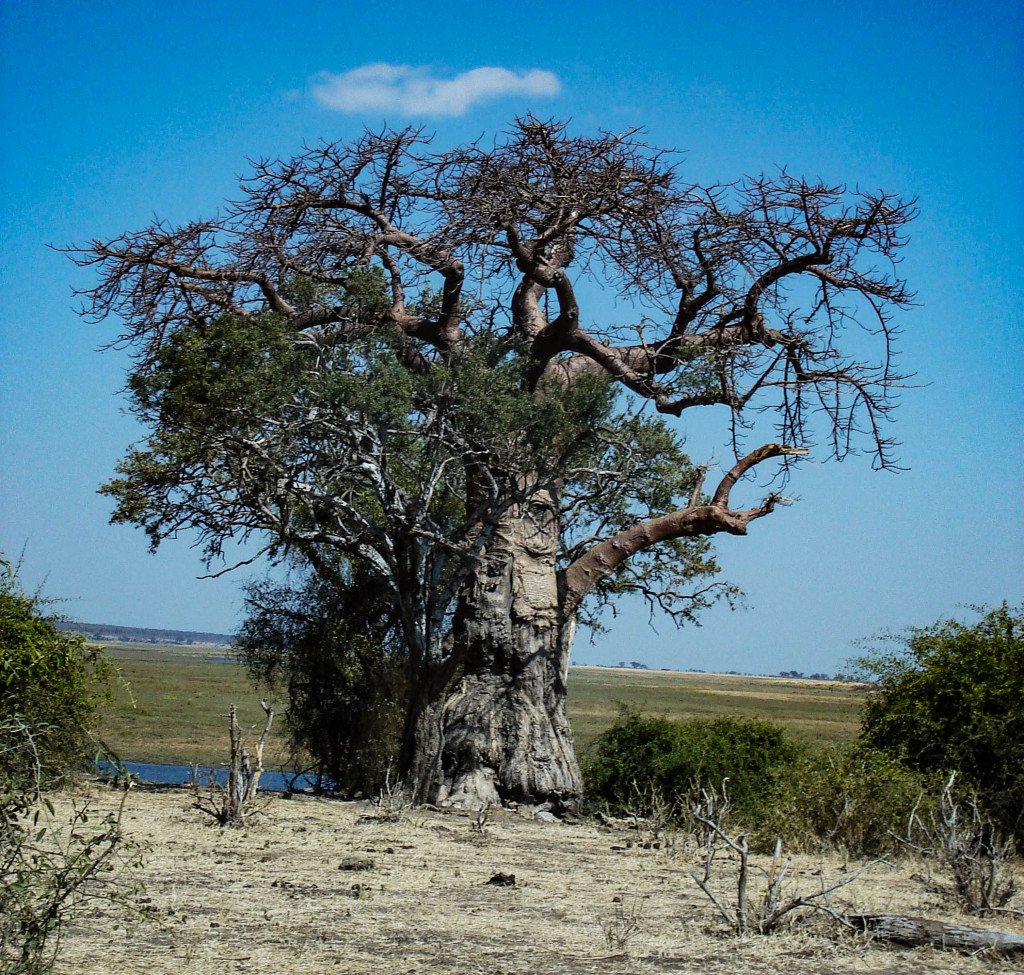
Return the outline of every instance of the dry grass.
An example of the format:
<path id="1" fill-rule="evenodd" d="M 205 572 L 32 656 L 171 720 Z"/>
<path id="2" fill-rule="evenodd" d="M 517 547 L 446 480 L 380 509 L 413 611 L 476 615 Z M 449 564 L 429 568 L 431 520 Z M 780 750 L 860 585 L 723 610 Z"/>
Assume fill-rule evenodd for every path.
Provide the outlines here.
<path id="1" fill-rule="evenodd" d="M 183 791 L 134 791 L 129 794 L 124 824 L 144 852 L 140 914 L 127 934 L 110 914 L 98 912 L 69 932 L 58 971 L 70 975 L 277 973 L 474 973 L 490 975 L 537 973 L 699 972 L 726 975 L 754 972 L 836 975 L 840 973 L 1005 972 L 1006 962 L 937 951 L 888 948 L 851 935 L 834 935 L 813 920 L 783 934 L 739 939 L 723 935 L 712 908 L 688 876 L 696 857 L 680 842 L 673 849 L 645 850 L 627 843 L 631 836 L 592 826 L 546 825 L 506 811 L 493 812 L 481 833 L 476 818 L 414 810 L 397 823 L 366 821 L 368 806 L 303 797 L 269 800 L 261 821 L 243 832 L 209 825 Z M 908 866 L 893 870 L 879 867 L 839 893 L 862 909 L 919 914 L 946 920 L 965 920 L 933 904 Z M 804 890 L 817 886 L 822 863 L 799 857 L 794 880 Z M 360 872 L 338 869 L 346 858 L 373 860 L 374 868 Z M 516 875 L 515 887 L 489 886 L 486 881 L 499 871 Z M 118 802 L 116 794 L 96 790 L 96 807 Z M 857 866 L 836 861 L 825 865 L 825 875 Z"/>

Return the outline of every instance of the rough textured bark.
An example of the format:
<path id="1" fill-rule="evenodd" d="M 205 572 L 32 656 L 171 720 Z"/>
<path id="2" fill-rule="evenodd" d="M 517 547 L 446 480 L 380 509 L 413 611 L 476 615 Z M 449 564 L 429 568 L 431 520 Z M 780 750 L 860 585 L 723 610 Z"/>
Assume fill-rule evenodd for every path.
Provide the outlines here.
<path id="1" fill-rule="evenodd" d="M 540 492 L 505 517 L 461 599 L 452 634 L 452 659 L 456 664 L 447 676 L 440 709 L 425 707 L 418 723 L 412 777 L 423 800 L 475 808 L 508 800 L 552 803 L 557 812 L 573 812 L 578 806 L 583 787 L 566 710 L 566 679 L 575 623 L 563 616 L 556 567 L 558 532 L 556 500 L 547 492 Z"/>
<path id="2" fill-rule="evenodd" d="M 878 938 L 913 947 L 927 945 L 956 950 L 974 952 L 988 949 L 1001 954 L 1014 954 L 1024 952 L 1024 936 L 1011 932 L 979 928 L 900 915 L 858 914 L 845 915 L 845 920 L 855 927 L 869 931 Z"/>

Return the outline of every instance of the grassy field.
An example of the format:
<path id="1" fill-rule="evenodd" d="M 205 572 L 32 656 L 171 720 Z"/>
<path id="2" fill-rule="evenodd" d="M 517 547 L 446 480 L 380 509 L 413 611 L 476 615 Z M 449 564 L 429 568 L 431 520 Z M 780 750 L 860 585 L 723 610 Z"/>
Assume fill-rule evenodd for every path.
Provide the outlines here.
<path id="1" fill-rule="evenodd" d="M 678 720 L 694 718 L 710 719 L 722 716 L 755 717 L 781 724 L 802 740 L 817 742 L 836 742 L 854 739 L 859 727 L 859 711 L 865 697 L 861 685 L 752 676 L 633 670 L 576 666 L 571 672 L 569 688 L 569 714 L 577 741 L 584 748 L 615 720 L 622 706 Z"/>
<path id="2" fill-rule="evenodd" d="M 260 692 L 250 684 L 242 667 L 225 657 L 225 651 L 214 648 L 108 645 L 107 654 L 120 669 L 125 684 L 113 687 L 114 701 L 105 711 L 99 735 L 124 760 L 178 764 L 223 762 L 227 753 L 226 715 L 232 702 L 238 705 L 241 724 L 262 726 L 263 716 L 259 706 Z M 743 676 L 575 667 L 570 676 L 569 712 L 578 744 L 584 749 L 615 720 L 622 705 L 679 720 L 727 715 L 757 717 L 783 724 L 801 739 L 816 742 L 846 741 L 855 737 L 863 691 L 854 685 Z M 264 758 L 272 768 L 286 759 L 281 737 L 270 736 Z"/>
<path id="3" fill-rule="evenodd" d="M 123 760 L 173 764 L 214 764 L 228 759 L 227 713 L 231 704 L 237 704 L 241 726 L 259 725 L 261 730 L 265 719 L 259 704 L 260 693 L 249 683 L 243 666 L 227 658 L 224 649 L 123 644 L 106 646 L 106 652 L 120 671 L 121 680 L 112 685 L 113 701 L 104 710 L 98 736 Z M 277 767 L 286 759 L 281 736 L 270 735 L 263 758 L 269 767 Z"/>

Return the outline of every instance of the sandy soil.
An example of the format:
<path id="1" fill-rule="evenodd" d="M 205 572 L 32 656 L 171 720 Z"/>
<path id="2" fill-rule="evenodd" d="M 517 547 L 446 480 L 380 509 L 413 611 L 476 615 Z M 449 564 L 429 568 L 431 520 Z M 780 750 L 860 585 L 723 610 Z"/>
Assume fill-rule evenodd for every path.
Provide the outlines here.
<path id="1" fill-rule="evenodd" d="M 715 975 L 767 972 L 815 975 L 1005 972 L 1011 968 L 1005 959 L 883 946 L 858 935 L 840 935 L 822 921 L 807 920 L 780 934 L 739 938 L 726 934 L 711 904 L 688 876 L 696 857 L 680 839 L 671 849 L 643 849 L 636 834 L 590 825 L 544 824 L 520 812 L 495 812 L 481 833 L 472 816 L 411 810 L 397 824 L 366 819 L 369 806 L 304 797 L 270 799 L 260 817 L 244 830 L 220 828 L 196 809 L 185 791 L 132 791 L 127 798 L 123 825 L 142 856 L 132 918 L 98 906 L 67 932 L 57 972 L 78 975 L 185 973 L 455 973 L 471 975 L 694 972 Z M 921 867 L 909 862 L 894 869 L 878 866 L 836 895 L 835 907 L 848 902 L 860 910 L 904 913 L 977 925 L 941 904 L 911 875 Z M 800 856 L 794 860 L 793 890 L 807 893 L 819 886 L 821 862 Z M 118 795 L 95 786 L 89 796 L 97 811 L 117 806 Z M 824 864 L 826 878 L 859 865 L 836 859 Z M 515 875 L 515 886 L 492 886 L 486 882 L 499 872 Z M 1024 932 L 1020 918 L 981 925 Z M 723 869 L 722 896 L 731 897 L 732 875 Z M 351 860 L 373 862 L 369 869 L 341 869 Z"/>

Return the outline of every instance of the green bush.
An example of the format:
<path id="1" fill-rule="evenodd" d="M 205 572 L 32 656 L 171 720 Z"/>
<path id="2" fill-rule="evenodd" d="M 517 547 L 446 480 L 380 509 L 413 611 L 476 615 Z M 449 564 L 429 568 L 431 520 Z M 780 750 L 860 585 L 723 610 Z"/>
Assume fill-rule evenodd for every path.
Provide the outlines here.
<path id="1" fill-rule="evenodd" d="M 652 814 L 657 799 L 674 808 L 678 824 L 688 823 L 687 812 L 703 787 L 721 793 L 724 779 L 734 825 L 748 831 L 753 846 L 769 849 L 779 837 L 789 848 L 816 851 L 838 847 L 853 855 L 873 855 L 896 845 L 891 833 L 905 834 L 909 815 L 925 794 L 935 794 L 936 781 L 911 770 L 888 754 L 862 746 L 841 746 L 818 750 L 806 748 L 790 739 L 783 727 L 762 720 L 727 718 L 678 722 L 626 711 L 619 720 L 596 740 L 583 769 L 588 802 L 616 813 Z"/>
<path id="2" fill-rule="evenodd" d="M 128 865 L 123 855 L 127 849 L 121 829 L 121 809 L 101 819 L 94 818 L 87 804 L 72 802 L 67 813 L 58 813 L 48 796 L 39 792 L 37 786 L 45 777 L 31 733 L 21 719 L 0 720 L 0 741 L 5 758 L 4 767 L 17 770 L 13 779 L 0 774 L 0 970 L 7 975 L 45 975 L 51 971 L 58 956 L 62 935 L 68 924 L 82 918 L 91 900 L 126 907 L 131 890 L 115 867 Z M 20 761 L 12 760 L 11 755 L 20 754 Z"/>
<path id="3" fill-rule="evenodd" d="M 29 596 L 20 589 L 15 568 L 0 557 L 0 723 L 9 726 L 14 722 L 25 727 L 34 746 L 30 761 L 22 747 L 0 749 L 0 778 L 14 783 L 42 775 L 45 781 L 53 780 L 82 764 L 90 753 L 90 731 L 95 725 L 99 696 L 110 670 L 97 651 L 86 647 L 81 636 L 61 631 L 57 625 L 59 617 L 46 611 L 46 602 L 37 595 Z"/>
<path id="4" fill-rule="evenodd" d="M 962 782 L 975 788 L 984 811 L 1003 829 L 1014 834 L 1018 844 L 1024 845 L 1024 612 L 1004 605 L 986 612 L 972 625 L 948 619 L 924 628 L 912 628 L 902 634 L 887 634 L 870 644 L 869 653 L 854 661 L 855 675 L 877 684 L 863 710 L 861 741 L 898 759 L 911 769 L 940 774 L 958 770 Z"/>
<path id="5" fill-rule="evenodd" d="M 752 820 L 761 817 L 792 774 L 803 750 L 789 738 L 784 728 L 762 720 L 725 717 L 712 720 L 693 720 L 682 723 L 628 712 L 596 740 L 584 769 L 585 789 L 589 801 L 619 812 L 635 809 L 642 797 L 657 794 L 670 801 L 690 798 L 702 787 L 721 790 L 723 779 L 735 813 L 742 818 Z"/>
<path id="6" fill-rule="evenodd" d="M 854 856 L 874 856 L 897 845 L 892 834 L 905 835 L 910 814 L 916 805 L 922 812 L 922 796 L 934 793 L 935 783 L 909 769 L 890 755 L 862 746 L 833 746 L 810 753 L 797 765 L 772 806 L 758 824 L 758 831 L 765 844 L 780 836 L 789 848 L 817 852 L 827 849 L 841 849 Z"/>
<path id="7" fill-rule="evenodd" d="M 123 847 L 119 813 L 92 823 L 88 807 L 73 803 L 66 819 L 58 816 L 48 796 L 41 791 L 83 764 L 89 753 L 98 699 L 108 668 L 78 635 L 62 632 L 40 597 L 26 595 L 19 586 L 15 568 L 0 557 L 0 971 L 14 975 L 42 975 L 53 968 L 65 925 L 80 915 L 89 899 L 118 900 L 108 878 Z"/>
<path id="8" fill-rule="evenodd" d="M 288 702 L 283 721 L 297 766 L 306 763 L 335 790 L 347 795 L 367 795 L 380 789 L 400 752 L 406 703 L 409 695 L 407 655 L 393 631 L 394 606 L 368 578 L 351 578 L 347 589 L 340 590 L 311 575 L 294 587 L 269 580 L 251 583 L 247 589 L 247 615 L 235 644 L 254 681 L 286 693 Z"/>

